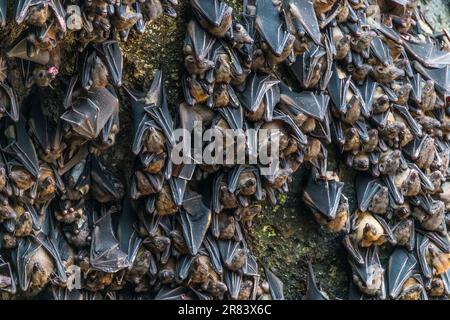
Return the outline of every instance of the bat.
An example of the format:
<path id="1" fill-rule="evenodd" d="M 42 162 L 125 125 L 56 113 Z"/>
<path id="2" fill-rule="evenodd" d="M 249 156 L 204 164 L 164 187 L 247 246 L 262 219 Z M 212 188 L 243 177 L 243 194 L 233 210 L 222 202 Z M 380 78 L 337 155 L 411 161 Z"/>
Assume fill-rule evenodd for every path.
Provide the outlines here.
<path id="1" fill-rule="evenodd" d="M 320 290 L 317 286 L 313 268 L 310 262 L 308 262 L 308 275 L 307 286 L 307 290 L 305 294 L 302 298 L 302 300 L 329 300 L 325 293 Z"/>
<path id="2" fill-rule="evenodd" d="M 189 249 L 191 255 L 196 255 L 203 241 L 211 221 L 211 211 L 203 203 L 201 195 L 191 191 L 187 191 L 183 201 L 183 209 L 178 216 L 177 216 L 182 227 L 184 237 Z"/>
<path id="3" fill-rule="evenodd" d="M 387 274 L 388 282 L 388 289 L 389 295 L 392 299 L 396 299 L 399 295 L 405 282 L 413 275 L 416 270 L 416 266 L 418 262 L 414 255 L 406 250 L 402 248 L 395 248 L 389 259 L 388 266 Z"/>
<path id="4" fill-rule="evenodd" d="M 255 27 L 263 41 L 267 43 L 273 53 L 277 56 L 281 56 L 287 44 L 290 40 L 291 34 L 286 29 L 284 21 L 272 0 L 262 0 L 257 2 L 256 10 Z"/>
<path id="5" fill-rule="evenodd" d="M 311 207 L 312 210 L 320 212 L 329 219 L 333 219 L 336 217 L 336 213 L 341 196 L 344 183 L 332 180 L 321 179 L 316 177 L 317 171 L 315 170 L 311 170 L 303 195 L 303 199 L 307 205 Z"/>
<path id="6" fill-rule="evenodd" d="M 92 240 L 90 252 L 90 263 L 93 269 L 102 271 L 108 273 L 115 273 L 130 266 L 128 259 L 128 255 L 120 249 L 120 244 L 115 235 L 112 226 L 112 220 L 111 213 L 107 211 L 105 207 L 101 207 L 102 215 L 94 221 L 94 228 L 92 234 Z"/>

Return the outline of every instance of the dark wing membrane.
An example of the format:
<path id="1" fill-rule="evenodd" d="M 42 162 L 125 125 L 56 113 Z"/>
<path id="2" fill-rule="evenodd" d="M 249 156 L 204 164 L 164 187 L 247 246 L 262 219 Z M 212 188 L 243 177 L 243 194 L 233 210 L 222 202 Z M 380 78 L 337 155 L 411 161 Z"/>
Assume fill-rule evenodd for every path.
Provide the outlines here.
<path id="1" fill-rule="evenodd" d="M 415 61 L 414 66 L 418 72 L 420 72 L 422 76 L 429 80 L 434 80 L 436 89 L 444 96 L 444 99 L 447 99 L 448 96 L 450 96 L 450 66 L 448 65 L 444 67 L 432 69 L 433 68 L 426 68 L 416 63 Z"/>
<path id="2" fill-rule="evenodd" d="M 61 2 L 61 0 L 50 0 L 49 2 L 49 6 L 51 7 L 61 29 L 63 33 L 64 32 L 66 31 L 66 19 L 65 21 L 66 16 L 66 12 Z"/>
<path id="3" fill-rule="evenodd" d="M 382 41 L 380 37 L 376 36 L 377 37 L 374 37 L 371 43 L 371 49 L 376 58 L 382 63 L 384 64 L 388 64 L 392 63 L 392 59 L 390 51 L 388 46 Z"/>
<path id="4" fill-rule="evenodd" d="M 287 32 L 279 11 L 276 9 L 272 0 L 259 0 L 257 3 L 256 17 L 255 22 L 255 26 L 263 40 L 267 43 L 275 55 L 281 55 L 290 36 L 291 36 L 289 32 Z"/>
<path id="5" fill-rule="evenodd" d="M 307 289 L 306 293 L 303 297 L 302 299 L 305 300 L 328 300 L 327 298 L 321 291 L 317 286 L 313 269 L 311 263 L 308 263 L 308 274 Z"/>
<path id="6" fill-rule="evenodd" d="M 135 228 L 138 221 L 136 212 L 129 198 L 126 198 L 123 207 L 122 212 L 120 216 L 117 232 L 118 238 L 120 245 L 120 250 L 126 253 L 129 265 L 133 265 L 133 263 L 142 242 L 142 238 L 138 235 Z"/>
<path id="7" fill-rule="evenodd" d="M 242 105 L 249 111 L 254 112 L 257 110 L 270 88 L 278 84 L 280 81 L 269 76 L 261 75 L 254 73 L 248 77 L 244 91 L 240 93 L 239 97 Z"/>
<path id="8" fill-rule="evenodd" d="M 341 113 L 345 114 L 347 110 L 347 106 L 346 103 L 345 98 L 349 89 L 350 84 L 351 80 L 349 77 L 346 79 L 340 79 L 336 67 L 333 68 L 333 73 L 329 82 L 328 86 L 328 90 L 331 99 L 335 106 Z"/>
<path id="9" fill-rule="evenodd" d="M 207 58 L 211 49 L 215 43 L 216 39 L 203 29 L 196 20 L 192 20 L 188 25 L 187 29 L 188 33 L 186 41 L 193 48 L 195 55 L 196 59 L 202 60 Z"/>
<path id="10" fill-rule="evenodd" d="M 0 257 L 0 280 L 1 278 L 0 285 L 0 292 L 2 291 L 7 292 L 11 294 L 15 294 L 16 292 L 16 286 L 14 277 L 11 268 L 10 263 L 3 260 L 1 256 Z"/>
<path id="11" fill-rule="evenodd" d="M 14 141 L 13 141 L 3 149 L 4 152 L 10 155 L 14 158 L 20 163 L 36 178 L 39 176 L 39 163 L 35 149 L 33 144 L 30 138 L 27 133 L 25 119 L 21 117 L 15 125 L 16 136 Z"/>
<path id="12" fill-rule="evenodd" d="M 334 220 L 344 184 L 342 182 L 332 181 L 317 179 L 311 174 L 308 180 L 307 186 L 304 191 L 304 199 L 306 203 L 316 210 L 330 219 Z"/>
<path id="13" fill-rule="evenodd" d="M 362 211 L 367 211 L 370 203 L 373 197 L 380 189 L 384 187 L 377 179 L 373 179 L 370 175 L 366 174 L 360 174 L 356 176 L 355 181 L 356 193 L 359 209 Z"/>
<path id="14" fill-rule="evenodd" d="M 290 111 L 295 115 L 303 113 L 320 121 L 324 120 L 326 113 L 328 109 L 329 97 L 322 93 L 316 95 L 312 92 L 308 91 L 303 91 L 299 93 L 292 91 L 288 86 L 281 82 L 279 86 L 280 88 L 281 96 L 280 98 L 282 102 L 288 106 Z"/>
<path id="15" fill-rule="evenodd" d="M 113 40 L 105 41 L 101 46 L 101 56 L 105 61 L 109 71 L 111 77 L 115 86 L 122 86 L 122 79 L 123 59 L 121 50 L 119 45 L 117 41 Z"/>
<path id="16" fill-rule="evenodd" d="M 264 269 L 267 281 L 269 285 L 271 295 L 273 300 L 284 300 L 284 291 L 283 293 L 284 287 L 283 282 L 271 271 L 266 267 L 264 267 Z"/>
<path id="17" fill-rule="evenodd" d="M 111 214 L 109 213 L 104 213 L 104 215 L 98 219 L 95 223 L 92 240 L 90 255 L 90 261 L 92 268 L 109 273 L 114 273 L 122 269 L 129 267 L 128 256 L 127 254 L 120 250 L 120 245 L 113 231 L 112 227 Z"/>
<path id="18" fill-rule="evenodd" d="M 19 119 L 19 107 L 14 89 L 7 84 L 8 83 L 0 82 L 0 91 L 3 91 L 3 99 L 7 99 L 10 101 L 2 102 L 3 106 L 6 110 L 5 111 L 8 116 L 16 123 Z"/>
<path id="19" fill-rule="evenodd" d="M 210 23 L 218 27 L 221 23 L 227 10 L 228 6 L 225 2 L 218 0 L 191 0 L 191 4 L 196 11 Z"/>
<path id="20" fill-rule="evenodd" d="M 306 32 L 317 45 L 321 45 L 321 33 L 318 22 L 316 14 L 314 8 L 313 1 L 309 0 L 288 0 L 287 3 L 289 12 L 300 25 L 300 26 L 296 25 L 296 30 L 301 29 L 306 31 Z"/>
<path id="21" fill-rule="evenodd" d="M 362 110 L 364 112 L 364 116 L 368 117 L 372 111 L 372 107 L 373 99 L 376 89 L 377 84 L 369 75 L 361 86 L 360 84 L 358 87 L 359 92 L 360 92 L 366 108 Z"/>
<path id="22" fill-rule="evenodd" d="M 164 78 L 161 70 L 157 70 L 156 72 L 151 86 L 144 98 L 145 107 L 145 111 L 155 120 L 162 129 L 167 139 L 170 146 L 175 144 L 173 133 L 173 121 L 168 108 L 167 95 L 166 89 L 164 85 Z"/>
<path id="23" fill-rule="evenodd" d="M 168 286 L 163 286 L 158 292 L 154 298 L 156 300 L 185 300 L 185 297 L 188 292 L 188 291 L 189 290 L 184 287 L 178 287 L 172 288 Z"/>
<path id="24" fill-rule="evenodd" d="M 433 68 L 439 68 L 450 64 L 450 53 L 448 52 L 439 50 L 434 43 L 431 42 L 417 43 L 405 41 L 404 46 L 409 54 L 421 63 L 428 67 Z"/>
<path id="25" fill-rule="evenodd" d="M 0 0 L 0 25 L 1 27 L 5 26 L 6 22 L 7 8 L 7 0 Z"/>
<path id="26" fill-rule="evenodd" d="M 185 240 L 192 255 L 196 255 L 202 243 L 211 221 L 211 212 L 208 207 L 205 206 L 202 201 L 201 196 L 192 192 L 188 192 L 185 197 L 183 204 L 184 210 L 180 211 L 179 217 L 182 227 Z"/>
<path id="27" fill-rule="evenodd" d="M 417 264 L 417 260 L 413 254 L 409 253 L 406 249 L 400 248 L 396 248 L 390 257 L 388 267 L 388 282 L 389 294 L 393 299 L 397 298 L 401 291 L 403 285 L 409 277 L 413 275 Z"/>

